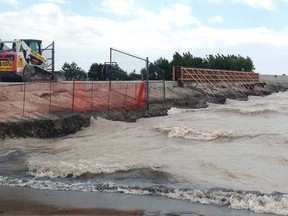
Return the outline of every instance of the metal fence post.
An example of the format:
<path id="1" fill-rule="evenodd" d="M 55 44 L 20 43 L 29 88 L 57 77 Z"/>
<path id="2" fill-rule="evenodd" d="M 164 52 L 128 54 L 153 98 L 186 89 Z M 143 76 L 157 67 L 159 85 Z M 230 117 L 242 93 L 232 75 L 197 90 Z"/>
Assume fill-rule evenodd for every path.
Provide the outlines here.
<path id="1" fill-rule="evenodd" d="M 146 89 L 147 87 L 146 92 L 146 96 L 147 110 L 149 110 L 149 61 L 147 56 L 146 59 L 146 77 L 147 75 L 146 80 L 147 84 L 146 82 Z"/>
<path id="2" fill-rule="evenodd" d="M 137 91 L 138 87 L 137 89 L 138 85 L 135 81 L 134 85 L 135 89 L 134 87 L 135 91 L 135 106 L 137 103 Z"/>
<path id="3" fill-rule="evenodd" d="M 52 72 L 55 72 L 55 44 L 53 40 L 52 45 Z"/>
<path id="4" fill-rule="evenodd" d="M 52 98 L 52 81 L 50 81 L 50 92 L 49 105 L 49 114 L 51 112 L 51 108 Z"/>
<path id="5" fill-rule="evenodd" d="M 167 100 L 166 99 L 166 90 L 165 75 L 165 70 L 162 70 L 161 68 L 162 74 L 163 88 L 163 101 Z"/>
<path id="6" fill-rule="evenodd" d="M 75 96 L 75 82 L 76 84 L 75 80 L 75 76 L 73 79 L 73 86 L 72 99 L 72 111 L 74 111 L 75 107 L 74 108 Z"/>
<path id="7" fill-rule="evenodd" d="M 108 107 L 108 111 L 110 108 L 110 95 L 111 91 L 111 87 L 109 84 L 108 89 L 108 105 L 107 103 Z"/>
<path id="8" fill-rule="evenodd" d="M 25 115 L 25 107 L 26 93 L 26 82 L 24 82 L 24 91 L 23 100 L 23 104 L 22 117 L 26 116 Z"/>
<path id="9" fill-rule="evenodd" d="M 166 88 L 165 77 L 163 80 L 163 99 L 165 102 L 166 98 Z"/>
<path id="10" fill-rule="evenodd" d="M 125 109 L 126 100 L 128 87 L 128 83 L 127 82 L 125 93 L 124 99 L 123 108 Z"/>
<path id="11" fill-rule="evenodd" d="M 111 91 L 111 86 L 112 78 L 111 80 L 112 70 L 112 48 L 110 48 L 110 55 L 109 70 L 110 70 L 109 77 L 109 91 Z"/>
<path id="12" fill-rule="evenodd" d="M 94 90 L 93 79 L 91 83 L 92 84 L 91 89 L 91 110 L 93 110 L 93 96 Z"/>

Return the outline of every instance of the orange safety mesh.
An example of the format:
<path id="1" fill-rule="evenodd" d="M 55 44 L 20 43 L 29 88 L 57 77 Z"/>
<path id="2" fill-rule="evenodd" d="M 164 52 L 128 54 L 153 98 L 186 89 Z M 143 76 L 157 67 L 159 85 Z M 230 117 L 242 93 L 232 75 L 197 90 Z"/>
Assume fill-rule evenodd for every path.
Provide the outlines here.
<path id="1" fill-rule="evenodd" d="M 146 85 L 142 82 L 111 82 L 111 84 L 108 82 L 100 83 L 102 82 L 94 82 L 87 84 L 87 82 L 79 82 L 75 85 L 74 104 L 74 110 L 80 110 L 78 111 L 89 110 L 94 110 L 117 109 L 132 109 L 136 107 L 143 106 L 144 95 L 141 89 L 141 86 Z M 138 101 L 142 101 L 138 103 Z"/>
<path id="2" fill-rule="evenodd" d="M 1 121 L 3 119 L 19 117 L 23 115 L 23 110 L 24 92 L 23 85 L 21 84 L 5 84 L 1 83 L 0 86 L 0 117 Z"/>
<path id="3" fill-rule="evenodd" d="M 95 110 L 120 109 L 133 109 L 139 107 L 144 106 L 145 102 L 145 82 L 104 82 L 66 81 L 64 82 L 37 82 L 13 84 L 1 83 L 0 88 L 0 120 L 4 119 L 24 117 L 30 117 L 37 116 L 41 114 L 70 110 L 77 111 Z"/>
<path id="4" fill-rule="evenodd" d="M 51 101 L 50 106 L 49 112 L 55 112 L 59 111 L 72 110 L 73 106 L 73 82 L 52 82 L 51 85 L 51 91 L 49 94 L 49 98 L 46 99 L 49 99 Z"/>
<path id="5" fill-rule="evenodd" d="M 23 113 L 25 117 L 31 117 L 34 115 L 36 115 L 49 112 L 49 101 L 47 97 L 50 93 L 50 83 L 45 82 L 41 83 L 28 83 L 24 84 L 23 88 L 24 90 L 23 109 Z"/>

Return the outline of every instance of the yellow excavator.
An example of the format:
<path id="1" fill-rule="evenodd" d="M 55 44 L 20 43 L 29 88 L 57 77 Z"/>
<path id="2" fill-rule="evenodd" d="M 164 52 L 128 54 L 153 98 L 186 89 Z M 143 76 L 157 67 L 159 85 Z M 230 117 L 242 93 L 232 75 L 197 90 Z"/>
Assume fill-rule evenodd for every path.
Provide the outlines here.
<path id="1" fill-rule="evenodd" d="M 10 41 L 4 41 L 0 40 L 0 81 L 16 82 L 43 81 L 53 81 L 66 80 L 63 74 L 59 72 L 52 72 L 47 70 L 48 65 L 48 61 L 42 54 L 42 47 L 41 49 L 42 42 L 41 40 L 29 39 L 17 39 Z"/>

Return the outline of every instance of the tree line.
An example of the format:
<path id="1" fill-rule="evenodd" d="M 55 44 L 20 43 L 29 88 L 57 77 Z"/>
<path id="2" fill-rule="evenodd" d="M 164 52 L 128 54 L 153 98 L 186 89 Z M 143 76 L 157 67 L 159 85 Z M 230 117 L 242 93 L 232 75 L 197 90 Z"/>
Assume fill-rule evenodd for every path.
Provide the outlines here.
<path id="1" fill-rule="evenodd" d="M 197 68 L 218 69 L 227 70 L 242 71 L 246 71 L 250 72 L 255 70 L 255 68 L 252 59 L 249 57 L 244 57 L 240 55 L 208 55 L 204 58 L 198 57 L 193 56 L 190 52 L 184 52 L 182 55 L 177 52 L 175 52 L 171 61 L 161 57 L 150 64 L 148 68 L 150 80 L 159 80 L 163 79 L 168 80 L 172 80 L 172 70 L 173 66 L 193 67 Z M 62 68 L 61 72 L 63 73 L 67 80 L 73 80 L 74 78 L 77 80 L 109 80 L 107 79 L 116 80 L 142 80 L 147 78 L 147 72 L 146 68 L 142 68 L 139 74 L 134 71 L 130 73 L 122 69 L 119 65 L 115 64 L 110 65 L 110 64 L 93 63 L 87 73 L 82 69 L 74 62 L 70 63 L 65 62 Z"/>

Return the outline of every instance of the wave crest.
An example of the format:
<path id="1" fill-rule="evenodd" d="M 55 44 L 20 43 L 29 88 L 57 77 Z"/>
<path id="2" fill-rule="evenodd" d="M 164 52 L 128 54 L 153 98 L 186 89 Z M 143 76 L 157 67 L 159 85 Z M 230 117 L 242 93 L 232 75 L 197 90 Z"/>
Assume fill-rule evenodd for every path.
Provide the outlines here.
<path id="1" fill-rule="evenodd" d="M 244 115 L 257 115 L 270 114 L 285 113 L 285 109 L 279 108 L 275 109 L 273 108 L 263 107 L 259 108 L 251 107 L 245 107 L 239 108 L 231 107 L 225 106 L 227 107 L 223 107 L 216 109 L 214 110 L 218 112 L 228 113 L 226 112 L 233 113 Z"/>
<path id="2" fill-rule="evenodd" d="M 210 108 L 204 108 L 194 109 L 188 108 L 190 109 L 178 108 L 173 108 L 173 107 L 168 110 L 168 115 L 172 115 L 184 113 L 190 112 L 194 112 L 205 111 L 210 110 Z"/>
<path id="3" fill-rule="evenodd" d="M 236 138 L 243 137 L 243 135 L 237 133 L 232 131 L 220 131 L 216 130 L 208 131 L 203 131 L 191 128 L 178 126 L 162 126 L 164 125 L 156 127 L 159 131 L 168 133 L 168 137 L 173 138 L 173 137 L 177 138 L 181 138 L 199 140 L 203 140 L 207 141 L 212 140 L 219 138 Z"/>
<path id="4" fill-rule="evenodd" d="M 59 177 L 64 178 L 69 177 L 74 178 L 79 177 L 83 175 L 90 174 L 94 175 L 105 174 L 110 174 L 118 172 L 124 172 L 137 169 L 149 169 L 156 170 L 161 166 L 157 164 L 140 163 L 130 164 L 106 164 L 89 161 L 89 162 L 82 160 L 74 162 L 61 161 L 56 159 L 50 160 L 46 158 L 44 160 L 48 162 L 44 162 L 42 156 L 34 156 L 29 159 L 27 163 L 28 163 L 29 174 L 30 174 L 36 177 L 44 177 L 55 178 Z"/>
<path id="5" fill-rule="evenodd" d="M 83 182 L 60 182 L 51 180 L 41 180 L 33 178 L 29 179 L 20 179 L 0 176 L 0 185 L 29 187 L 37 189 L 72 191 L 94 192 L 98 191 L 103 192 L 116 192 L 135 195 L 151 195 L 162 196 L 180 200 L 186 200 L 191 202 L 211 205 L 224 206 L 235 209 L 243 209 L 253 211 L 257 213 L 266 213 L 288 215 L 288 195 L 286 194 L 276 192 L 269 194 L 265 194 L 258 192 L 238 191 L 223 189 L 216 189 L 204 190 L 191 188 L 187 189 L 175 188 L 166 186 L 158 185 L 147 187 L 133 186 L 119 185 L 112 182 L 87 181 Z"/>
<path id="6" fill-rule="evenodd" d="M 259 213 L 268 213 L 288 215 L 288 195 L 280 193 L 264 194 L 258 192 L 254 192 L 238 191 L 218 189 L 205 191 L 196 189 L 189 189 L 183 190 L 175 189 L 172 194 L 171 192 L 167 193 L 160 192 L 160 195 L 164 195 L 173 198 L 180 199 L 189 200 L 193 202 L 198 202 L 202 204 L 210 204 L 222 206 L 227 206 L 234 209 L 245 209 Z"/>

